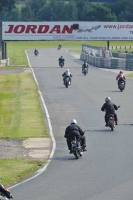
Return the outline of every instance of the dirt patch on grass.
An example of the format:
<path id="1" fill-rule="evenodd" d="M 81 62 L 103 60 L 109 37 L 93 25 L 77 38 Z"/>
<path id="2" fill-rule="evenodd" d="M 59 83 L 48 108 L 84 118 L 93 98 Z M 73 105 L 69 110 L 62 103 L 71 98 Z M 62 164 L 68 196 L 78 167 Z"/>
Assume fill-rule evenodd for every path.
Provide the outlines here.
<path id="1" fill-rule="evenodd" d="M 29 158 L 29 150 L 23 147 L 23 141 L 15 139 L 4 139 L 0 140 L 0 158 L 21 158 L 19 157 Z"/>
<path id="2" fill-rule="evenodd" d="M 6 139 L 0 140 L 0 158 L 24 158 L 29 159 L 44 160 L 48 159 L 50 152 L 50 142 L 51 144 L 50 138 L 29 138 L 23 141 L 16 139 Z"/>

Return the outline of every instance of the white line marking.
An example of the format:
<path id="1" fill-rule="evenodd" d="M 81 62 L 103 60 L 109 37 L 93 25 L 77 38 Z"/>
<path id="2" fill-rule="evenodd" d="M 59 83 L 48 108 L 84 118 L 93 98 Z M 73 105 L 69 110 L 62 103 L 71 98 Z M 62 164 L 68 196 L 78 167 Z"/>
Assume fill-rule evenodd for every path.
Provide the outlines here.
<path id="1" fill-rule="evenodd" d="M 41 98 L 46 114 L 46 115 L 48 122 L 49 129 L 51 138 L 53 143 L 52 150 L 49 157 L 47 161 L 47 165 L 46 163 L 45 166 L 37 171 L 36 173 L 35 171 L 35 175 L 32 176 L 32 177 L 25 180 L 21 182 L 10 187 L 8 188 L 11 189 L 24 183 L 35 178 L 44 172 L 50 163 L 53 157 L 56 147 L 56 142 L 53 134 L 51 122 L 47 107 L 46 106 L 46 105 L 42 96 L 41 92 L 40 92 L 38 83 L 33 70 L 30 63 L 27 53 L 27 50 L 25 50 L 26 58 L 27 56 L 28 63 L 32 71 L 33 75 L 34 78 L 38 87 L 38 92 Z"/>

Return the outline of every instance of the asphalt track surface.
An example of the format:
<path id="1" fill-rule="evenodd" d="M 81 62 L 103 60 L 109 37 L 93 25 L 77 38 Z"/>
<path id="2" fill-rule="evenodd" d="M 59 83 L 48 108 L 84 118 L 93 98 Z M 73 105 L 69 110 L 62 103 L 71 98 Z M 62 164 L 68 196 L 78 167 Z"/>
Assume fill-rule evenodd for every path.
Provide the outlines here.
<path id="1" fill-rule="evenodd" d="M 54 136 L 56 140 L 56 150 L 51 162 L 44 173 L 27 182 L 14 187 L 11 191 L 16 200 L 45 200 L 113 200 L 132 200 L 133 196 L 133 88 L 133 79 L 127 79 L 126 89 L 122 92 L 119 91 L 117 87 L 117 83 L 115 79 L 116 75 L 115 73 L 100 69 L 99 69 L 90 65 L 88 74 L 85 76 L 81 74 L 81 61 L 75 58 L 64 49 L 59 50 L 55 49 L 39 49 L 39 56 L 35 57 L 32 50 L 28 50 L 28 56 L 32 67 L 39 85 L 39 87 L 47 107 L 51 120 Z M 69 154 L 64 136 L 64 132 L 69 123 L 72 118 L 75 118 L 80 126 L 86 131 L 85 133 L 87 141 L 87 152 L 84 153 L 82 158 L 76 160 L 74 156 Z M 117 112 L 119 121 L 118 122 L 119 124 L 113 132 L 105 127 L 104 116 L 104 112 L 100 112 L 106 96 L 111 96 L 112 101 L 121 107 Z M 63 85 L 62 74 L 68 67 L 73 75 L 72 84 L 68 89 Z M 62 69 L 58 66 L 58 59 L 62 54 L 66 60 L 65 65 Z"/>

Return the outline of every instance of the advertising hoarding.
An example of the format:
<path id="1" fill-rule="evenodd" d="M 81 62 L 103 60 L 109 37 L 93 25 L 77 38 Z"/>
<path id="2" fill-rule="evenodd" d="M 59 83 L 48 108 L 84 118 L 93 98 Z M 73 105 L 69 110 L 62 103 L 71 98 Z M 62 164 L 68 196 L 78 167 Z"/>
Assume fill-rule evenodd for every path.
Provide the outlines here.
<path id="1" fill-rule="evenodd" d="M 79 22 L 60 22 L 56 21 L 58 22 L 2 22 L 2 39 L 5 40 L 133 40 L 133 23 L 131 22 Z"/>

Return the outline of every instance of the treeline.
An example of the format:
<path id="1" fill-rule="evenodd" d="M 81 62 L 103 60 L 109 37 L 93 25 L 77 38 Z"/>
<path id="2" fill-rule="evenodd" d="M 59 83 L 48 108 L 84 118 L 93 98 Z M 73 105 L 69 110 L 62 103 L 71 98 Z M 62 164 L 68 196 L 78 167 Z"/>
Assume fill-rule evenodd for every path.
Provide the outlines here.
<path id="1" fill-rule="evenodd" d="M 91 0 L 67 0 L 69 1 L 63 0 L 31 0 L 27 3 L 24 4 L 20 10 L 16 5 L 16 0 L 0 0 L 0 20 L 7 21 L 119 21 L 132 22 L 133 20 L 133 0 L 114 0 L 109 0 L 105 0 L 109 2 L 101 3 L 91 2 Z"/>

